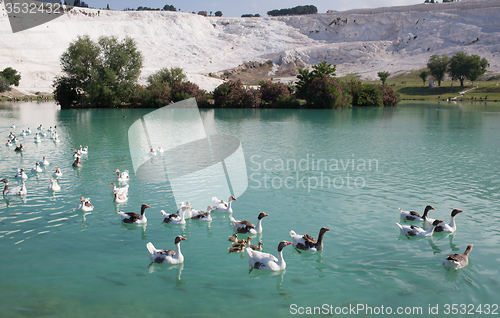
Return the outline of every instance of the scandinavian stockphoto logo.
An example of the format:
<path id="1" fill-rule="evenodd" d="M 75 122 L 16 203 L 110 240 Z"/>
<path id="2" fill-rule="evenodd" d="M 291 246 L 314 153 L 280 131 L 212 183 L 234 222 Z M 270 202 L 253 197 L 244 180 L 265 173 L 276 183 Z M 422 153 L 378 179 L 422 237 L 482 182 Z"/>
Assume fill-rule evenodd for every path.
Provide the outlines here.
<path id="1" fill-rule="evenodd" d="M 169 105 L 149 113 L 132 124 L 128 131 L 129 147 L 135 174 L 137 178 L 150 183 L 169 183 L 177 205 L 184 201 L 190 201 L 191 205 L 201 207 L 211 204 L 211 198 L 215 196 L 226 200 L 230 196 L 238 197 L 244 193 L 248 186 L 247 170 L 242 146 L 239 139 L 233 136 L 215 134 L 214 125 L 213 111 L 206 112 L 203 121 L 194 98 Z"/>
<path id="2" fill-rule="evenodd" d="M 74 8 L 75 0 L 64 0 L 63 4 L 60 0 L 46 0 L 42 1 L 22 0 L 4 0 L 4 6 L 10 22 L 11 28 L 14 33 L 26 30 L 48 22 L 59 17 Z"/>

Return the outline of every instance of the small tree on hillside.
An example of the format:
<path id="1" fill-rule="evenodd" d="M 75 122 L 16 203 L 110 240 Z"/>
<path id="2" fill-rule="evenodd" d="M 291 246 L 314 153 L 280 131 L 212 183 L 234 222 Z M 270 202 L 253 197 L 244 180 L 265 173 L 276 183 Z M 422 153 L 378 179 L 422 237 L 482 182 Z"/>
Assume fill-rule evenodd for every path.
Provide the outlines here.
<path id="1" fill-rule="evenodd" d="M 385 85 L 387 79 L 390 75 L 390 73 L 386 71 L 382 71 L 384 72 L 378 72 L 377 74 L 381 80 L 382 81 L 382 85 Z"/>
<path id="2" fill-rule="evenodd" d="M 432 55 L 429 60 L 427 64 L 427 66 L 430 70 L 430 74 L 438 81 L 438 86 L 440 86 L 441 82 L 444 78 L 445 74 L 448 70 L 448 67 L 450 59 L 446 55 L 442 55 L 440 58 L 438 55 Z"/>
<path id="3" fill-rule="evenodd" d="M 429 74 L 427 70 L 422 71 L 419 75 L 419 76 L 423 81 L 423 86 L 425 86 L 425 83 L 427 79 L 428 75 Z"/>
<path id="4" fill-rule="evenodd" d="M 217 17 L 222 17 L 223 14 L 222 11 L 217 11 L 213 14 Z"/>

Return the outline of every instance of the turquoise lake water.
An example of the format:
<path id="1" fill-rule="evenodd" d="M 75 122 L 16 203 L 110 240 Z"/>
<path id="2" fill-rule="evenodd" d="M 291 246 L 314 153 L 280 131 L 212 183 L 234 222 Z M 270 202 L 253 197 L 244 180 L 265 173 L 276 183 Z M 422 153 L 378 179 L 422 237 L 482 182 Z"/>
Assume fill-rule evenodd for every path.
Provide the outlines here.
<path id="1" fill-rule="evenodd" d="M 28 192 L 26 199 L 12 198 L 0 200 L 0 251 L 1 255 L 0 310 L 2 317 L 256 317 L 285 317 L 310 310 L 353 317 L 387 316 L 389 307 L 393 316 L 427 317 L 446 316 L 466 317 L 471 312 L 485 316 L 499 313 L 500 277 L 500 104 L 406 103 L 394 108 L 359 108 L 335 110 L 201 110 L 201 119 L 219 134 L 239 137 L 244 152 L 248 173 L 248 188 L 233 204 L 233 217 L 254 222 L 261 211 L 270 214 L 263 221 L 263 233 L 254 237 L 253 244 L 261 238 L 265 251 L 276 255 L 278 242 L 290 239 L 290 230 L 316 237 L 321 226 L 330 228 L 324 238 L 324 251 L 316 253 L 299 253 L 290 246 L 283 248 L 286 271 L 275 273 L 249 269 L 247 253 L 227 253 L 232 226 L 227 214 L 213 213 L 213 221 L 206 223 L 189 221 L 183 226 L 162 224 L 160 210 L 175 212 L 176 205 L 170 189 L 164 185 L 141 181 L 134 175 L 127 135 L 130 125 L 152 110 L 60 110 L 52 103 L 0 103 L 0 178 L 9 178 L 11 187 L 20 184 L 13 178 L 17 168 L 25 168 L 29 177 L 25 182 Z M 396 223 L 400 221 L 398 208 L 420 212 L 429 204 L 437 208 L 429 215 L 448 221 L 453 207 L 464 211 L 456 217 L 457 231 L 452 235 L 438 234 L 430 238 L 408 239 L 399 233 Z M 150 264 L 146 243 L 150 241 L 158 248 L 173 249 L 176 235 L 187 237 L 180 245 L 186 261 L 181 265 Z M 112 201 L 110 183 L 115 181 L 115 169 L 131 171 L 129 201 L 117 207 Z M 474 244 L 468 267 L 458 271 L 446 270 L 441 263 L 448 253 L 463 253 L 468 244 Z M 142 203 L 149 204 L 147 226 L 122 225 L 117 210 L 139 213 Z M 33 135 L 40 124 L 45 128 L 56 125 L 61 142 L 56 145 L 46 137 L 38 144 L 33 143 Z M 18 137 L 26 149 L 21 155 L 5 145 L 9 132 L 19 133 L 29 126 L 33 132 L 32 136 Z M 89 146 L 89 154 L 82 158 L 83 168 L 72 169 L 72 151 L 80 145 Z M 62 168 L 61 191 L 52 194 L 46 190 L 56 166 Z M 86 214 L 75 210 L 82 196 L 91 198 L 96 210 Z M 45 156 L 51 164 L 36 176 L 30 172 L 31 167 Z"/>

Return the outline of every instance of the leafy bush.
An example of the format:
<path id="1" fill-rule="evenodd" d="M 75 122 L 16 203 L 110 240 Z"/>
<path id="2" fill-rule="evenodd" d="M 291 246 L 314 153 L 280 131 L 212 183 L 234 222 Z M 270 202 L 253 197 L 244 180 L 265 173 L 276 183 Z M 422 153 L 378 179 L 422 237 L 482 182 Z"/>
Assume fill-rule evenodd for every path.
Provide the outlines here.
<path id="1" fill-rule="evenodd" d="M 259 106 L 261 102 L 260 99 L 260 95 L 258 90 L 251 88 L 245 88 L 239 79 L 238 81 L 228 81 L 220 85 L 215 89 L 213 94 L 214 100 L 214 106 L 224 108 L 230 107 L 237 108 L 254 108 Z"/>
<path id="2" fill-rule="evenodd" d="M 334 78 L 325 75 L 323 76 L 314 78 L 308 88 L 309 93 L 306 98 L 309 105 L 315 108 L 330 108 L 349 107 L 350 105 L 349 97 L 345 94 L 341 86 L 337 82 Z"/>
<path id="3" fill-rule="evenodd" d="M 399 102 L 399 98 L 395 91 L 392 88 L 382 85 L 377 86 L 382 93 L 383 106 L 396 106 Z"/>
<path id="4" fill-rule="evenodd" d="M 364 84 L 359 81 L 355 80 L 351 80 L 348 85 L 349 92 L 352 98 L 352 106 L 383 106 L 382 92 L 376 85 Z"/>
<path id="5" fill-rule="evenodd" d="M 133 90 L 130 98 L 129 102 L 132 107 L 138 107 L 159 108 L 167 105 L 171 103 L 171 90 L 168 85 L 164 85 L 146 86 L 136 85 Z"/>
<path id="6" fill-rule="evenodd" d="M 175 83 L 172 87 L 172 91 L 171 98 L 172 102 L 176 102 L 187 99 L 193 97 L 196 99 L 198 106 L 203 107 L 208 104 L 208 96 L 206 91 L 199 88 L 197 84 L 188 81 L 186 82 L 179 82 Z"/>

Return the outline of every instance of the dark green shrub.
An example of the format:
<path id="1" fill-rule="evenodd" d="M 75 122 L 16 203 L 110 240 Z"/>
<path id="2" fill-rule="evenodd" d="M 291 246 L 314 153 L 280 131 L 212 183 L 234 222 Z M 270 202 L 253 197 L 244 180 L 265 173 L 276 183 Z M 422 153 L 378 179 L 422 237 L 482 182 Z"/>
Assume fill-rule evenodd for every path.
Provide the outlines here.
<path id="1" fill-rule="evenodd" d="M 228 81 L 220 85 L 215 89 L 213 94 L 214 102 L 214 106 L 224 108 L 230 107 L 235 108 L 254 108 L 259 106 L 261 102 L 260 99 L 260 93 L 258 90 L 251 88 L 245 88 L 239 79 L 238 81 Z"/>
<path id="2" fill-rule="evenodd" d="M 364 84 L 359 81 L 355 80 L 351 80 L 348 85 L 349 92 L 352 98 L 352 106 L 383 106 L 382 93 L 378 86 L 369 84 Z"/>
<path id="3" fill-rule="evenodd" d="M 348 96 L 334 78 L 325 75 L 322 77 L 318 77 L 313 79 L 311 83 L 308 87 L 308 94 L 306 98 L 308 105 L 314 108 L 331 108 L 350 107 L 350 101 Z"/>

